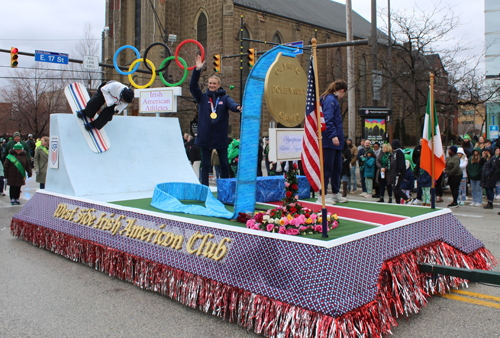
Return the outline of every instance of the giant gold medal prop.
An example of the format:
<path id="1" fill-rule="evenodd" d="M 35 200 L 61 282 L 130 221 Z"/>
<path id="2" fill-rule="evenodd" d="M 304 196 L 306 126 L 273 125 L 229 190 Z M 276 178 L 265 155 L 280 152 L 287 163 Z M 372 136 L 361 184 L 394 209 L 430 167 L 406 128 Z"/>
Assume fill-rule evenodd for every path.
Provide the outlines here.
<path id="1" fill-rule="evenodd" d="M 299 125 L 304 120 L 307 95 L 307 76 L 300 64 L 297 58 L 287 57 L 279 53 L 275 61 L 268 70 L 265 81 L 265 90 L 264 90 L 267 106 L 272 116 L 280 123 L 288 127 L 293 127 Z"/>
<path id="2" fill-rule="evenodd" d="M 212 119 L 216 119 L 217 118 L 217 114 L 214 112 L 213 111 L 210 115 L 210 116 Z"/>

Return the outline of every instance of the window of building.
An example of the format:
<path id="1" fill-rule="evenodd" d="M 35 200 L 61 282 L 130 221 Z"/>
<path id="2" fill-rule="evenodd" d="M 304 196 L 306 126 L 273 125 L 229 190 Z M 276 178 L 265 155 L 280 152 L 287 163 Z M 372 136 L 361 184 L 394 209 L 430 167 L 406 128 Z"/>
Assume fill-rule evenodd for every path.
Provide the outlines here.
<path id="1" fill-rule="evenodd" d="M 136 0 L 135 3 L 135 39 L 134 44 L 135 42 L 135 46 L 140 52 L 141 48 L 141 0 Z"/>
<path id="2" fill-rule="evenodd" d="M 282 42 L 281 38 L 278 33 L 275 33 L 272 40 L 273 43 L 282 44 Z"/>
<path id="3" fill-rule="evenodd" d="M 243 85 L 245 85 L 246 79 L 247 78 L 250 71 L 250 67 L 248 65 L 248 60 L 245 55 L 245 57 L 243 59 Z M 248 41 L 243 41 L 242 45 L 243 49 L 242 50 L 244 54 L 246 54 L 248 49 L 250 48 L 250 42 Z M 248 29 L 245 27 L 244 26 L 242 32 L 241 30 L 242 35 L 241 33 L 242 38 L 246 38 L 249 39 L 250 35 Z"/>
<path id="4" fill-rule="evenodd" d="M 307 69 L 309 69 L 310 61 L 310 59 L 312 55 L 312 48 L 308 48 L 310 49 L 305 49 L 304 48 L 303 53 L 305 55 L 307 62 L 307 66 L 306 64 Z M 308 46 L 312 45 L 312 39 L 310 39 L 307 44 Z"/>
<path id="5" fill-rule="evenodd" d="M 365 104 L 367 92 L 367 62 L 366 57 L 367 56 L 363 55 L 360 60 L 360 66 L 359 64 L 360 74 L 360 78 L 359 82 L 360 86 L 359 91 L 360 91 L 360 95 L 361 105 Z"/>
<path id="6" fill-rule="evenodd" d="M 343 79 L 343 72 L 342 65 L 343 67 L 342 57 L 342 53 L 340 49 L 337 49 L 335 53 L 334 72 L 334 80 L 336 81 L 342 79 Z"/>
<path id="7" fill-rule="evenodd" d="M 197 23 L 197 41 L 205 48 L 203 49 L 207 49 L 207 18 L 205 14 L 204 13 L 200 13 Z"/>

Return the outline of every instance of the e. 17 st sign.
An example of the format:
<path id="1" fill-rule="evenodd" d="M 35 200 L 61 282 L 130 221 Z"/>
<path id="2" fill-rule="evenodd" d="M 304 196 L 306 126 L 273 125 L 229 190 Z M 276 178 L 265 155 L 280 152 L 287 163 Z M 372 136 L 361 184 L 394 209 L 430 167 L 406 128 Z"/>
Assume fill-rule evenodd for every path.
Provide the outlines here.
<path id="1" fill-rule="evenodd" d="M 35 61 L 52 63 L 61 64 L 68 64 L 69 58 L 69 54 L 52 52 L 36 50 L 35 53 Z"/>

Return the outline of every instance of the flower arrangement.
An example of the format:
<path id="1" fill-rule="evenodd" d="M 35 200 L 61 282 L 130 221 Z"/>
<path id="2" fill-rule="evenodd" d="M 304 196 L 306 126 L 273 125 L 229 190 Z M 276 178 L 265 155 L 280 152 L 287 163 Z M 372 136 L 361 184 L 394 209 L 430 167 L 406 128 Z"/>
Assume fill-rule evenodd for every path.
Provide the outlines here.
<path id="1" fill-rule="evenodd" d="M 246 224 L 247 228 L 290 235 L 301 235 L 318 233 L 322 233 L 322 219 L 321 212 L 316 213 L 309 209 L 304 207 L 299 203 L 291 203 L 291 204 L 269 210 L 265 212 L 257 212 L 252 219 L 247 220 Z M 329 213 L 327 215 L 327 226 L 329 231 L 338 227 L 338 215 Z"/>
<path id="2" fill-rule="evenodd" d="M 284 205 L 294 203 L 299 199 L 298 191 L 298 181 L 297 177 L 298 171 L 297 164 L 294 163 L 292 167 L 285 174 L 285 196 L 283 200 Z"/>
<path id="3" fill-rule="evenodd" d="M 302 235 L 318 233 L 322 233 L 322 223 L 323 221 L 321 212 L 317 212 L 305 207 L 297 201 L 299 197 L 298 192 L 297 166 L 295 163 L 292 168 L 285 174 L 285 195 L 282 206 L 263 212 L 256 212 L 254 216 L 249 218 L 240 214 L 239 221 L 246 222 L 246 226 L 251 229 L 291 235 Z M 337 214 L 327 213 L 327 231 L 335 229 L 338 225 L 339 220 Z"/>

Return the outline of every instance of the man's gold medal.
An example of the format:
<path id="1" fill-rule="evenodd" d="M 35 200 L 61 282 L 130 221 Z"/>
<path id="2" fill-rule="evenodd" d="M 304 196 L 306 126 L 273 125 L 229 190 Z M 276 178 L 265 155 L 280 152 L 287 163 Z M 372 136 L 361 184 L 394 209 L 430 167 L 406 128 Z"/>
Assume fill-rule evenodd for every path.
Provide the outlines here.
<path id="1" fill-rule="evenodd" d="M 213 111 L 210 115 L 210 116 L 212 119 L 216 119 L 217 118 L 217 114 L 214 112 Z"/>

